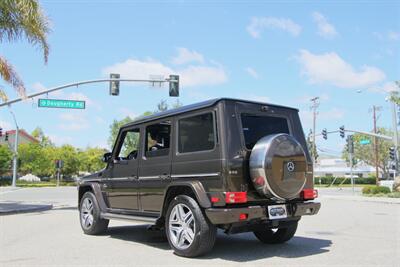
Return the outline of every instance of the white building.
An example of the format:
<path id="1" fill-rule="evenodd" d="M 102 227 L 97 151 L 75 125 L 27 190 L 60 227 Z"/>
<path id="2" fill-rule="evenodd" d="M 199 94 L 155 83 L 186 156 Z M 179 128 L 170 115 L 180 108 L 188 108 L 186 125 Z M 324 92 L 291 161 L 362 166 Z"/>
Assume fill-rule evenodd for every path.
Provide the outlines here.
<path id="1" fill-rule="evenodd" d="M 339 177 L 350 176 L 350 168 L 345 160 L 340 158 L 330 158 L 328 159 L 321 159 L 316 165 L 314 171 L 314 175 L 318 177 L 322 176 L 328 176 Z M 353 167 L 353 175 L 360 177 L 367 177 L 370 175 L 375 175 L 375 168 L 362 162 L 361 162 L 354 166 Z"/>

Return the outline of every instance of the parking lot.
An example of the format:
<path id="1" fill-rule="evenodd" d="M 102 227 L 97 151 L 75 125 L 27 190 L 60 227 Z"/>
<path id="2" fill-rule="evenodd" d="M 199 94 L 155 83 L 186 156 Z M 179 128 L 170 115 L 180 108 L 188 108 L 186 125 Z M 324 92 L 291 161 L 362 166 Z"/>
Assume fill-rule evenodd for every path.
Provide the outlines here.
<path id="1" fill-rule="evenodd" d="M 76 207 L 76 188 L 61 188 L 23 189 L 10 192 L 5 190 L 0 191 L 0 200 L 9 201 L 17 198 L 24 201 L 40 200 L 54 205 L 52 210 L 40 212 L 0 216 L 1 235 L 0 240 L 0 266 L 43 266 L 50 265 L 73 266 L 189 266 L 209 265 L 216 266 L 245 265 L 260 266 L 400 266 L 400 205 L 360 200 L 345 198 L 352 193 L 347 189 L 342 193 L 343 199 L 338 198 L 337 191 L 321 190 L 322 209 L 317 216 L 305 217 L 301 220 L 296 236 L 289 243 L 278 245 L 263 245 L 250 233 L 227 236 L 223 232 L 219 232 L 214 250 L 206 256 L 195 259 L 181 258 L 174 255 L 165 238 L 158 233 L 149 232 L 146 225 L 112 221 L 107 234 L 99 236 L 85 236 L 80 229 Z"/>

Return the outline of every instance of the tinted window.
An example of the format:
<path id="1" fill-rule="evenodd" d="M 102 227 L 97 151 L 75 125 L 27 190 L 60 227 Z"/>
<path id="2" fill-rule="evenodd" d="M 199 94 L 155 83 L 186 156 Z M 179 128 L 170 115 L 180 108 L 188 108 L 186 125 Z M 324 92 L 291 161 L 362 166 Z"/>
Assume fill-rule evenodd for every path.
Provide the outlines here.
<path id="1" fill-rule="evenodd" d="M 289 131 L 287 119 L 278 117 L 266 116 L 259 116 L 247 114 L 242 114 L 241 117 L 244 136 L 245 141 L 247 149 L 252 149 L 258 140 L 267 135 L 281 133 L 285 133 L 289 134 Z"/>
<path id="2" fill-rule="evenodd" d="M 168 155 L 170 146 L 170 139 L 171 125 L 170 121 L 165 121 L 163 122 L 147 126 L 146 129 L 145 155 L 148 157 Z"/>
<path id="3" fill-rule="evenodd" d="M 137 155 L 139 144 L 139 137 L 140 133 L 139 129 L 134 129 L 136 130 L 131 130 L 127 131 L 122 134 L 122 138 L 123 140 L 118 153 L 117 154 L 119 159 L 129 160 L 137 157 Z"/>
<path id="4" fill-rule="evenodd" d="M 214 125 L 213 117 L 212 113 L 208 113 L 179 120 L 178 127 L 179 127 L 178 132 L 178 152 L 183 153 L 201 151 L 213 149 L 215 144 Z"/>

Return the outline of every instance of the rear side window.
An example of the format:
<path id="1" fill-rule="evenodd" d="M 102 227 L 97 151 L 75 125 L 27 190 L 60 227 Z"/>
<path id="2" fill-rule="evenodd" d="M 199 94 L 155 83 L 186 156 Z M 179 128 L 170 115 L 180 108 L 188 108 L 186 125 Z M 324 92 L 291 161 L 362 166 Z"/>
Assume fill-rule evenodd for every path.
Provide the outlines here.
<path id="1" fill-rule="evenodd" d="M 212 150 L 215 145 L 214 120 L 212 113 L 208 113 L 204 114 L 198 115 L 179 120 L 178 125 L 178 152 L 181 153 L 195 152 L 199 151 Z"/>
<path id="2" fill-rule="evenodd" d="M 286 118 L 279 117 L 265 116 L 260 116 L 248 114 L 242 114 L 241 116 L 244 138 L 246 144 L 246 148 L 252 149 L 258 140 L 267 135 L 281 133 L 285 133 L 289 134 L 289 130 L 288 123 Z"/>

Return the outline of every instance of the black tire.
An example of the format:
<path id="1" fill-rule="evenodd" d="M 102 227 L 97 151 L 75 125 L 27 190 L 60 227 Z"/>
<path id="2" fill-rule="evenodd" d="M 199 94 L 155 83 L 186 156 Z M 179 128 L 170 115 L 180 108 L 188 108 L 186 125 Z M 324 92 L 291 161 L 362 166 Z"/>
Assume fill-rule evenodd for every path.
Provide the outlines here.
<path id="1" fill-rule="evenodd" d="M 179 195 L 174 198 L 170 203 L 167 212 L 165 222 L 165 226 L 167 238 L 170 245 L 173 249 L 175 253 L 180 256 L 187 257 L 196 257 L 204 254 L 208 252 L 213 248 L 216 238 L 217 233 L 217 229 L 215 225 L 211 224 L 205 216 L 196 201 L 192 198 L 186 195 Z M 186 248 L 182 249 L 174 245 L 170 231 L 169 221 L 172 219 L 171 214 L 175 206 L 179 204 L 183 204 L 192 212 L 194 220 L 194 237 L 192 243 Z"/>
<path id="2" fill-rule="evenodd" d="M 81 227 L 84 233 L 90 235 L 95 235 L 103 233 L 106 231 L 108 226 L 109 220 L 103 219 L 100 216 L 100 209 L 95 196 L 92 192 L 86 192 L 82 197 L 79 208 L 79 219 Z M 90 203 L 92 203 L 93 208 L 91 214 L 93 218 L 92 223 L 89 225 L 85 225 L 83 218 L 82 219 L 85 208 L 84 205 L 85 201 L 90 201 Z"/>
<path id="3" fill-rule="evenodd" d="M 280 244 L 285 242 L 291 239 L 295 234 L 297 229 L 298 223 L 299 222 L 296 222 L 284 228 L 279 228 L 275 231 L 271 229 L 267 229 L 260 231 L 255 231 L 254 234 L 261 242 L 268 244 Z"/>

